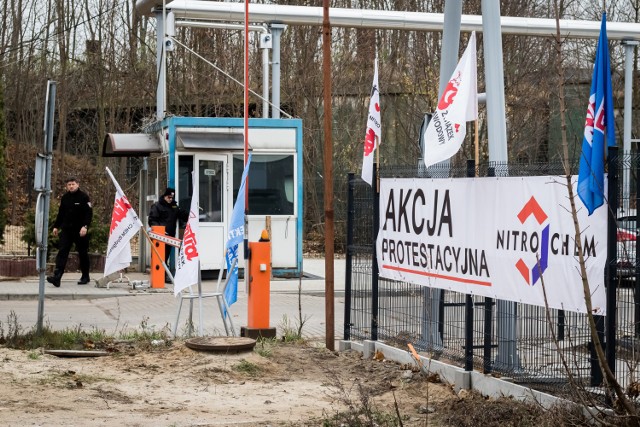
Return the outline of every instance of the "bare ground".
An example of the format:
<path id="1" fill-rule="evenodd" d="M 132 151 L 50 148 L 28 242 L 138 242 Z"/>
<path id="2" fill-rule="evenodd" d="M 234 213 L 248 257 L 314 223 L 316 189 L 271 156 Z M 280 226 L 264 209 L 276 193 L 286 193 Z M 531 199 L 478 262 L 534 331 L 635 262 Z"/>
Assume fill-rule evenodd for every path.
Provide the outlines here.
<path id="1" fill-rule="evenodd" d="M 270 344 L 257 351 L 234 354 L 221 354 L 192 351 L 180 341 L 143 350 L 118 344 L 110 356 L 95 358 L 60 358 L 37 351 L 17 350 L 0 347 L 0 419 L 3 425 L 92 426 L 118 425 L 135 426 L 264 426 L 319 425 L 340 413 L 339 420 L 326 425 L 353 425 L 355 412 L 361 412 L 362 425 L 372 425 L 367 418 L 397 419 L 399 414 L 404 426 L 428 425 L 437 426 L 433 414 L 428 414 L 438 402 L 457 398 L 449 386 L 438 383 L 430 383 L 418 372 L 412 372 L 408 367 L 384 360 L 364 360 L 358 352 L 335 353 L 312 345 Z M 388 425 L 400 425 L 391 421 Z"/>

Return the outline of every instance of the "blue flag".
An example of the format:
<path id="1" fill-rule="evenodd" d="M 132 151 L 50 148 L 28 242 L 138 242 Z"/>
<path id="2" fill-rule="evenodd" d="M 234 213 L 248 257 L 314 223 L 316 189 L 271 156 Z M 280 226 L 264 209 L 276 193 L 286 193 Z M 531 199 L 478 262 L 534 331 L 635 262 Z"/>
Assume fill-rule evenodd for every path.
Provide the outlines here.
<path id="1" fill-rule="evenodd" d="M 611 82 L 610 62 L 606 29 L 606 13 L 603 12 L 600 36 L 598 42 L 586 120 L 579 168 L 578 187 L 577 191 L 580 198 L 588 210 L 590 215 L 603 204 L 605 144 L 605 135 L 608 146 L 615 146 L 614 112 Z"/>
<path id="2" fill-rule="evenodd" d="M 234 206 L 229 227 L 228 237 L 225 247 L 225 254 L 227 273 L 229 277 L 228 283 L 224 293 L 224 297 L 229 307 L 237 301 L 238 277 L 238 265 L 236 264 L 232 271 L 230 271 L 232 264 L 238 257 L 238 245 L 243 241 L 244 235 L 244 220 L 246 184 L 246 180 L 249 170 L 251 159 L 251 154 L 249 154 L 242 176 L 240 186 Z"/>

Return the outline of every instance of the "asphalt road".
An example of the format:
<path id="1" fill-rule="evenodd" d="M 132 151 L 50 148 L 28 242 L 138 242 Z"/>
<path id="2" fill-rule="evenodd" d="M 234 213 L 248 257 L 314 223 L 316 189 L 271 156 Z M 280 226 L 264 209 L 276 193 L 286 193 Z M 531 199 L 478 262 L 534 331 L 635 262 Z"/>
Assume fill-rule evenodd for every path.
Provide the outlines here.
<path id="1" fill-rule="evenodd" d="M 172 284 L 160 289 L 132 289 L 131 282 L 149 280 L 148 275 L 140 273 L 128 273 L 121 282 L 111 282 L 108 288 L 94 285 L 76 285 L 80 273 L 71 273 L 64 276 L 60 288 L 55 288 L 46 282 L 44 286 L 44 325 L 57 331 L 67 328 L 98 329 L 114 335 L 142 329 L 157 331 L 166 328 L 170 332 L 176 323 L 177 310 L 180 300 L 173 295 Z M 305 259 L 303 263 L 304 278 L 287 280 L 277 279 L 271 280 L 269 296 L 270 327 L 275 327 L 279 337 L 288 329 L 297 330 L 302 320 L 302 335 L 310 339 L 324 338 L 327 332 L 325 309 L 327 302 L 325 298 L 324 259 Z M 0 318 L 6 334 L 8 324 L 14 322 L 9 318 L 15 315 L 21 328 L 26 332 L 37 324 L 40 281 L 37 276 L 23 279 L 0 282 Z M 334 263 L 334 337 L 341 340 L 343 334 L 345 259 L 336 259 Z M 202 325 L 203 335 L 224 335 L 225 331 L 216 298 L 203 298 L 202 303 Z M 238 300 L 230 309 L 235 332 L 239 334 L 241 326 L 247 326 L 248 308 L 244 282 L 241 278 L 239 285 Z M 189 302 L 185 299 L 180 317 L 177 321 L 179 337 L 187 334 L 187 320 L 189 316 Z M 193 319 L 197 335 L 200 322 L 200 301 L 196 298 L 193 305 Z M 203 281 L 203 292 L 216 290 L 216 281 Z"/>

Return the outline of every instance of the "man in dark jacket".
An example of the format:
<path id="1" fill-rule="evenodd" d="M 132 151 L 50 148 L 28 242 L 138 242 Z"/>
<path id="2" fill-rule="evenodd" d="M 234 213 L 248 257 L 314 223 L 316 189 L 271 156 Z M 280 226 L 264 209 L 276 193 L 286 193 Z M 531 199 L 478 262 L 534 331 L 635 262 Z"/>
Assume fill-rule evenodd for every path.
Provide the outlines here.
<path id="1" fill-rule="evenodd" d="M 61 279 L 64 272 L 70 250 L 74 243 L 78 254 L 82 276 L 77 283 L 81 286 L 90 282 L 89 273 L 90 263 L 88 254 L 89 242 L 87 232 L 92 220 L 92 207 L 89 196 L 79 189 L 79 183 L 76 178 L 71 177 L 66 180 L 66 192 L 62 197 L 58 213 L 53 226 L 53 236 L 60 236 L 56 264 L 53 276 L 47 277 L 47 281 L 56 287 L 60 286 Z"/>
<path id="2" fill-rule="evenodd" d="M 176 231 L 177 221 L 179 220 L 183 223 L 187 221 L 190 213 L 180 208 L 175 200 L 175 190 L 172 188 L 167 188 L 159 200 L 151 206 L 147 222 L 149 226 L 164 226 L 166 235 L 176 237 Z M 166 244 L 165 251 L 165 261 L 168 266 L 168 261 L 170 256 L 172 247 Z"/>

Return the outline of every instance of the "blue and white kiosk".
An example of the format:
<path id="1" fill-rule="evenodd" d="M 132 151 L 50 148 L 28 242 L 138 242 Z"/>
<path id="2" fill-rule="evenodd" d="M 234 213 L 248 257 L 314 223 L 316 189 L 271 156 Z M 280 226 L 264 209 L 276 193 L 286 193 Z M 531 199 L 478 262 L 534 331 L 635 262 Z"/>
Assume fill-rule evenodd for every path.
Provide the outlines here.
<path id="1" fill-rule="evenodd" d="M 189 207 L 192 190 L 191 173 L 194 170 L 199 180 L 201 263 L 203 270 L 214 270 L 219 268 L 223 259 L 229 221 L 237 195 L 244 166 L 244 123 L 242 118 L 204 118 L 172 117 L 161 122 L 168 152 L 168 185 L 176 189 L 176 196 L 180 206 Z M 252 155 L 248 186 L 248 225 L 250 241 L 257 241 L 270 216 L 272 248 L 272 267 L 275 275 L 297 275 L 302 269 L 302 208 L 303 204 L 302 165 L 302 122 L 296 119 L 250 119 L 249 124 L 249 135 L 248 142 Z M 245 258 L 241 256 L 241 268 Z"/>
<path id="2" fill-rule="evenodd" d="M 242 118 L 173 117 L 155 123 L 156 138 L 151 135 L 109 134 L 105 140 L 105 151 L 120 155 L 149 155 L 150 181 L 157 183 L 140 200 L 156 201 L 166 185 L 175 188 L 178 204 L 185 209 L 189 209 L 192 192 L 192 171 L 199 179 L 200 232 L 199 241 L 202 270 L 218 270 L 222 266 L 229 223 L 244 167 L 244 122 Z M 303 197 L 302 150 L 302 121 L 298 119 L 256 119 L 249 119 L 249 148 L 252 154 L 248 186 L 249 199 L 248 225 L 250 242 L 259 240 L 261 231 L 270 224 L 272 247 L 272 271 L 275 276 L 297 277 L 302 271 Z M 244 255 L 240 247 L 239 266 L 244 268 Z"/>

